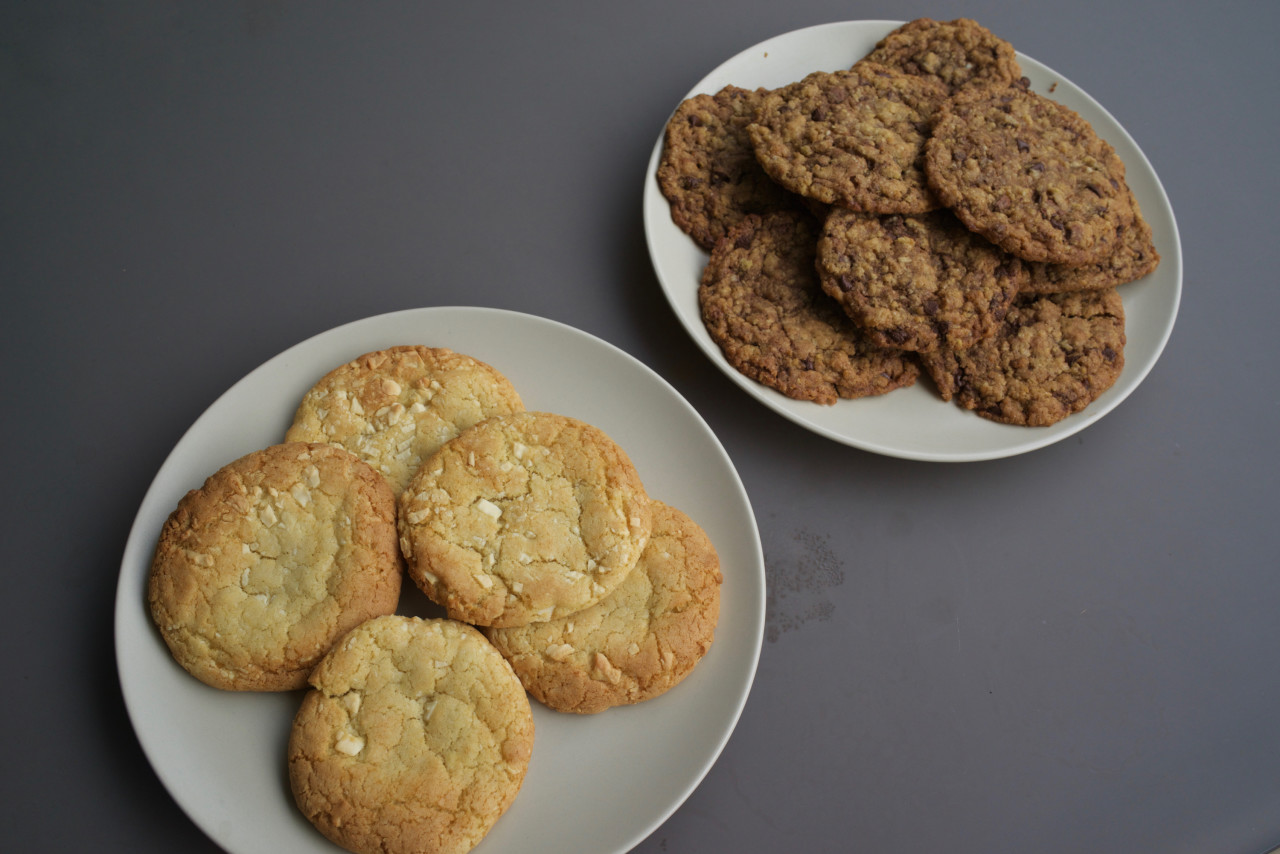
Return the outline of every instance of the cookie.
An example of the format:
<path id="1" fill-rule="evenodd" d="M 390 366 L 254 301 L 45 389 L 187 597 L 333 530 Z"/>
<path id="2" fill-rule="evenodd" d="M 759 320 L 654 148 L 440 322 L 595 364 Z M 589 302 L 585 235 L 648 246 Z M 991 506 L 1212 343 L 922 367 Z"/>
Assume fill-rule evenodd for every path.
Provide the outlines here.
<path id="1" fill-rule="evenodd" d="M 943 347 L 962 350 L 995 332 L 1017 293 L 1020 281 L 1025 278 L 1021 263 L 964 227 L 948 212 L 940 211 L 914 216 L 870 216 L 834 209 L 825 221 L 817 252 L 817 265 L 823 289 L 845 309 L 874 344 L 916 351 L 928 351 Z"/>
<path id="2" fill-rule="evenodd" d="M 1014 255 L 1027 260 L 1076 266 L 1101 262 L 1114 251 L 1117 232 L 1134 220 L 1124 166 L 1112 147 L 1095 134 L 1089 123 L 1067 107 L 1018 85 L 996 90 L 981 88 L 957 93 L 942 112 L 926 145 L 925 166 L 930 186 L 965 225 Z"/>
<path id="3" fill-rule="evenodd" d="M 756 159 L 746 130 L 766 89 L 749 90 L 730 85 L 713 95 L 698 94 L 680 103 L 665 128 L 663 150 L 657 172 L 658 187 L 670 204 L 672 220 L 708 252 L 720 237 L 747 215 L 794 207 L 798 199 L 769 178 Z"/>
<path id="4" fill-rule="evenodd" d="M 814 72 L 797 82 L 766 93 L 748 130 L 755 155 L 767 174 L 789 191 L 822 202 L 870 213 L 920 213 L 940 206 L 927 183 L 923 168 L 923 149 L 935 116 L 949 94 L 945 86 L 938 81 L 863 62 L 846 71 Z"/>
<path id="5" fill-rule="evenodd" d="M 534 728 L 529 701 L 509 665 L 476 629 L 453 621 L 390 616 L 368 621 L 350 632 L 318 665 L 292 724 L 287 750 L 289 783 L 298 809 L 332 842 L 357 854 L 461 854 L 474 848 L 512 804 L 522 785 L 532 753 Z"/>
<path id="6" fill-rule="evenodd" d="M 625 452 L 600 429 L 564 415 L 528 412 L 491 418 L 463 432 L 431 457 L 401 496 L 399 510 L 400 543 L 412 580 L 453 618 L 481 626 L 511 626 L 563 616 L 594 604 L 616 588 L 633 568 L 650 534 L 651 510 L 641 478 Z"/>
<path id="7" fill-rule="evenodd" d="M 661 695 L 684 679 L 710 648 L 719 614 L 722 576 L 718 556 L 705 531 L 683 512 L 662 502 L 653 501 L 653 533 L 636 566 L 619 587 L 598 604 L 566 617 L 521 627 L 486 630 L 486 634 L 512 666 L 525 688 L 539 701 L 556 711 L 593 714 L 615 706 L 641 702 Z"/>
<path id="8" fill-rule="evenodd" d="M 944 399 L 954 401 L 992 421 L 1025 426 L 1047 426 L 1083 409 L 1114 384 L 1123 369 L 1125 337 L 1123 304 L 1116 289 L 1020 298 L 1006 316 L 1001 333 L 964 351 L 945 350 L 922 355 L 921 360 Z"/>
<path id="9" fill-rule="evenodd" d="M 915 383 L 919 368 L 906 354 L 874 346 L 821 289 L 814 263 L 819 228 L 815 221 L 803 214 L 777 213 L 764 217 L 749 217 L 716 246 L 702 275 L 699 290 L 700 311 L 707 332 L 738 372 L 791 398 L 831 404 L 842 398 L 856 398 L 881 394 Z"/>
<path id="10" fill-rule="evenodd" d="M 397 496 L 426 457 L 467 427 L 493 415 L 523 411 L 521 398 L 506 377 L 485 363 L 442 347 L 398 346 L 365 354 L 325 375 L 303 396 L 285 441 L 331 442 L 347 448 L 386 476 Z"/>
<path id="11" fill-rule="evenodd" d="M 896 28 L 877 44 L 864 60 L 912 74 L 937 79 L 953 93 L 965 87 L 988 86 L 1008 86 L 1023 76 L 1013 46 L 973 20 L 964 18 L 947 21 L 919 18 Z"/>
<path id="12" fill-rule="evenodd" d="M 1138 202 L 1131 196 L 1130 203 L 1134 211 L 1134 220 L 1130 225 L 1121 227 L 1118 231 L 1113 252 L 1104 260 L 1094 264 L 1073 267 L 1057 264 L 1025 263 L 1028 275 L 1021 288 L 1022 293 L 1060 293 L 1084 290 L 1102 290 L 1135 281 L 1154 271 L 1159 266 L 1160 256 L 1154 245 L 1151 227 L 1142 216 Z"/>
<path id="13" fill-rule="evenodd" d="M 404 571 L 397 550 L 395 500 L 383 476 L 342 448 L 324 444 L 288 443 L 253 452 L 217 470 L 201 487 L 186 494 L 162 527 L 149 577 L 148 598 L 152 618 L 177 661 L 201 681 L 224 690 L 281 691 L 303 687 L 308 674 L 337 638 L 366 619 L 395 612 Z"/>

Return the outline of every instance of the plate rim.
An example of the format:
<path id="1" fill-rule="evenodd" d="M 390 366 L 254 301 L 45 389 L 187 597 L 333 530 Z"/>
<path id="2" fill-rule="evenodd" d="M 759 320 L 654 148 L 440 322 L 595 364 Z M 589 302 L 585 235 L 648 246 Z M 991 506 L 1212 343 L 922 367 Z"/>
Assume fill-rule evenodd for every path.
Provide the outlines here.
<path id="1" fill-rule="evenodd" d="M 187 445 L 198 435 L 203 422 L 242 386 L 298 357 L 305 348 L 321 346 L 324 338 L 339 338 L 366 324 L 371 326 L 419 317 L 441 318 L 460 313 L 473 318 L 488 317 L 500 322 L 541 326 L 548 334 L 574 336 L 590 347 L 602 347 L 649 379 L 675 405 L 683 409 L 693 424 L 718 452 L 744 518 L 734 520 L 741 546 L 752 560 L 738 570 L 747 581 L 746 599 L 753 606 L 739 616 L 750 647 L 740 651 L 734 670 L 741 670 L 740 684 L 734 679 L 737 695 L 713 738 L 704 744 L 705 758 L 678 788 L 672 790 L 663 808 L 637 823 L 637 828 L 616 852 L 629 851 L 652 834 L 683 805 L 715 766 L 736 729 L 751 694 L 759 666 L 765 631 L 767 584 L 763 547 L 755 512 L 741 476 L 719 437 L 692 404 L 661 375 L 622 348 L 598 336 L 563 322 L 523 311 L 480 306 L 448 305 L 407 308 L 363 317 L 322 330 L 295 342 L 245 373 L 214 398 L 178 438 L 153 475 L 135 513 L 121 556 L 113 605 L 112 638 L 117 677 L 127 718 L 145 758 L 174 803 L 206 837 L 223 847 L 231 843 L 218 831 L 216 818 L 188 803 L 191 795 L 164 761 L 157 734 L 144 732 L 137 705 L 146 685 L 134 683 L 144 675 L 131 671 L 124 652 L 132 643 L 129 630 L 144 630 L 135 624 L 139 610 L 145 612 L 144 602 L 134 601 L 139 581 L 145 582 L 147 543 L 156 532 L 150 528 L 157 501 L 166 488 L 164 475 L 186 452 Z"/>
<path id="2" fill-rule="evenodd" d="M 764 50 L 778 41 L 811 37 L 844 29 L 884 28 L 880 37 L 906 22 L 884 19 L 852 19 L 810 25 L 771 36 L 731 55 L 706 73 L 673 106 L 664 119 L 650 153 L 641 195 L 646 247 L 654 273 L 669 307 L 686 333 L 709 360 L 736 385 L 767 408 L 807 430 L 835 442 L 879 455 L 921 462 L 962 463 L 1004 459 L 1039 450 L 1076 435 L 1118 408 L 1145 380 L 1160 359 L 1171 337 L 1181 305 L 1183 282 L 1182 247 L 1175 211 L 1159 176 L 1147 156 L 1128 131 L 1102 104 L 1064 74 L 1017 50 L 1018 62 L 1030 62 L 1036 74 L 1044 74 L 1078 93 L 1091 108 L 1097 110 L 1115 127 L 1126 146 L 1132 149 L 1138 161 L 1124 160 L 1132 177 L 1133 165 L 1141 164 L 1162 214 L 1168 218 L 1169 246 L 1161 251 L 1161 267 L 1172 270 L 1167 322 L 1163 324 L 1148 358 L 1139 366 L 1126 365 L 1127 376 L 1107 390 L 1113 397 L 1102 407 L 1092 406 L 1048 427 L 1023 427 L 986 421 L 984 427 L 1021 434 L 1023 439 L 994 448 L 965 451 L 932 450 L 885 444 L 837 430 L 796 410 L 806 402 L 793 400 L 775 390 L 751 380 L 732 367 L 717 346 L 688 317 L 663 272 L 652 223 L 670 221 L 670 210 L 656 185 L 656 171 L 661 157 L 667 123 L 681 102 L 708 89 L 708 82 L 722 73 L 725 67 Z M 832 405 L 848 407 L 877 398 L 841 401 Z M 950 409 L 957 406 L 937 399 Z M 1106 138 L 1114 146 L 1118 138 Z M 827 407 L 812 410 L 817 414 Z"/>

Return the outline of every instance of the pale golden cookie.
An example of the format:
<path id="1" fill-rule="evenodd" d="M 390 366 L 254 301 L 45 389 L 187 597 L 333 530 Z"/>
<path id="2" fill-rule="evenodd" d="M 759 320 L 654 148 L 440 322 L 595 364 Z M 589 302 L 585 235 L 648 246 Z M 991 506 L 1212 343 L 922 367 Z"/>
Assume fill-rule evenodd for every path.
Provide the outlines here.
<path id="1" fill-rule="evenodd" d="M 331 841 L 357 854 L 457 854 L 473 849 L 517 798 L 532 754 L 534 727 L 528 698 L 507 663 L 476 629 L 453 621 L 391 616 L 365 622 L 340 641 L 316 668 L 292 727 L 288 748 L 288 777 L 299 810 Z"/>
<path id="2" fill-rule="evenodd" d="M 526 689 L 539 701 L 557 711 L 593 714 L 618 705 L 641 702 L 663 694 L 684 679 L 709 650 L 719 615 L 722 576 L 718 556 L 706 533 L 682 511 L 653 500 L 653 533 L 636 567 L 615 591 L 596 605 L 560 619 L 520 627 L 486 630 L 490 639 L 512 666 Z"/>
<path id="3" fill-rule="evenodd" d="M 548 413 L 528 412 L 492 418 L 463 432 L 426 461 L 399 501 L 400 546 L 414 581 L 453 618 L 480 626 L 511 626 L 563 616 L 594 604 L 614 589 L 633 568 L 650 534 L 651 512 L 642 481 L 625 452 L 600 429 L 569 417 Z"/>
<path id="4" fill-rule="evenodd" d="M 366 354 L 327 373 L 303 398 L 285 438 L 289 441 L 332 442 L 347 448 L 385 475 L 398 495 L 426 457 L 467 427 L 493 415 L 523 411 L 522 401 L 508 379 L 488 364 L 447 349 L 422 346 L 399 346 Z"/>
<path id="5" fill-rule="evenodd" d="M 223 467 L 180 501 L 163 526 L 151 569 L 148 593 L 151 615 L 177 661 L 200 680 L 220 689 L 272 691 L 302 688 L 310 671 L 338 637 L 368 618 L 395 612 L 404 571 L 397 550 L 394 496 L 385 480 L 366 464 L 338 446 L 289 442 L 254 452 Z"/>

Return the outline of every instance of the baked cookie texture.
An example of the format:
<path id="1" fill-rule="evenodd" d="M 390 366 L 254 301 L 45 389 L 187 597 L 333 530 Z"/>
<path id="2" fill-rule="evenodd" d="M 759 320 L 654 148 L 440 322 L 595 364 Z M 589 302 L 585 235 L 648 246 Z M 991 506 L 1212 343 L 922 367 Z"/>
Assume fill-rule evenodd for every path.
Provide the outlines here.
<path id="1" fill-rule="evenodd" d="M 754 117 L 757 106 L 767 90 L 726 86 L 714 95 L 697 94 L 679 104 L 665 128 L 663 150 L 656 175 L 659 188 L 668 201 L 673 221 L 707 251 L 745 216 L 795 207 L 799 200 L 768 177 L 755 158 L 747 130 Z"/>
<path id="2" fill-rule="evenodd" d="M 1076 266 L 1101 262 L 1114 252 L 1118 230 L 1131 224 L 1134 216 L 1122 162 L 1108 143 L 1097 136 L 1088 122 L 1068 108 L 1020 85 L 997 90 L 982 88 L 962 91 L 952 98 L 942 112 L 925 147 L 925 167 L 931 189 L 967 226 L 1012 254 L 1027 260 Z"/>
<path id="3" fill-rule="evenodd" d="M 1020 79 L 1022 74 L 1013 46 L 973 20 L 963 18 L 947 21 L 920 18 L 900 26 L 880 41 L 864 60 L 900 70 L 906 73 L 938 79 L 952 93 L 971 86 L 1006 86 Z"/>
<path id="4" fill-rule="evenodd" d="M 878 395 L 916 382 L 919 367 L 905 354 L 876 347 L 822 290 L 814 263 L 819 225 L 805 214 L 777 213 L 762 217 L 748 217 L 716 246 L 702 275 L 699 290 L 700 307 L 705 327 L 728 361 L 738 372 L 791 398 L 831 404 L 840 399 Z"/>
<path id="5" fill-rule="evenodd" d="M 224 690 L 277 691 L 302 688 L 309 673 L 337 638 L 366 619 L 395 612 L 404 569 L 398 554 L 394 495 L 382 476 L 345 449 L 326 444 L 288 443 L 253 452 L 223 467 L 183 498 L 162 527 L 147 586 L 151 616 L 176 660 L 202 682 Z"/>
<path id="6" fill-rule="evenodd" d="M 327 373 L 303 396 L 285 441 L 332 442 L 348 449 L 384 474 L 398 496 L 423 460 L 464 429 L 490 416 L 521 411 L 525 408 L 517 392 L 505 376 L 484 362 L 446 349 L 416 345 L 400 346 L 367 353 Z"/>
<path id="7" fill-rule="evenodd" d="M 1123 369 L 1125 340 L 1123 302 L 1115 289 L 1022 297 L 1010 311 L 999 334 L 964 351 L 945 350 L 922 355 L 922 362 L 943 397 L 994 421 L 1023 426 L 1047 426 L 1083 409 L 1114 384 Z"/>
<path id="8" fill-rule="evenodd" d="M 532 753 L 535 731 L 528 698 L 508 664 L 476 629 L 453 621 L 390 616 L 368 621 L 347 634 L 317 666 L 292 726 L 287 750 L 289 783 L 299 809 L 329 840 L 357 854 L 459 854 L 470 850 L 487 834 L 519 794 Z"/>
<path id="9" fill-rule="evenodd" d="M 963 349 L 995 333 L 1025 278 L 1021 263 L 968 230 L 948 212 L 940 211 L 914 216 L 869 216 L 834 208 L 826 219 L 817 247 L 817 265 L 823 289 L 854 318 L 874 344 L 920 352 L 944 347 Z"/>
<path id="10" fill-rule="evenodd" d="M 937 81 L 863 61 L 849 70 L 811 73 L 803 79 L 765 94 L 748 131 L 755 154 L 767 174 L 789 191 L 826 204 L 834 204 L 869 213 L 920 213 L 940 206 L 924 175 L 923 149 L 936 115 L 948 96 L 948 89 Z"/>
<path id="11" fill-rule="evenodd" d="M 399 500 L 400 549 L 408 561 L 410 578 L 452 617 L 479 626 L 513 626 L 562 616 L 594 604 L 618 586 L 635 565 L 651 532 L 651 509 L 641 478 L 623 449 L 600 429 L 567 416 L 536 411 L 489 418 L 448 442 L 424 464 Z"/>
<path id="12" fill-rule="evenodd" d="M 1021 288 L 1022 293 L 1060 293 L 1084 290 L 1100 290 L 1115 287 L 1140 279 L 1157 269 L 1161 258 L 1154 245 L 1151 227 L 1142 216 L 1137 200 L 1130 194 L 1129 202 L 1134 212 L 1134 222 L 1118 229 L 1113 252 L 1100 262 L 1081 266 L 1029 262 L 1025 264 L 1028 275 Z"/>
<path id="13" fill-rule="evenodd" d="M 638 703 L 661 695 L 683 680 L 710 649 L 719 615 L 722 575 L 718 556 L 706 533 L 681 510 L 653 500 L 653 533 L 638 563 L 622 584 L 601 602 L 569 616 L 527 626 L 485 630 L 488 637 L 509 662 L 529 694 L 553 710 L 592 715 L 619 705 Z"/>

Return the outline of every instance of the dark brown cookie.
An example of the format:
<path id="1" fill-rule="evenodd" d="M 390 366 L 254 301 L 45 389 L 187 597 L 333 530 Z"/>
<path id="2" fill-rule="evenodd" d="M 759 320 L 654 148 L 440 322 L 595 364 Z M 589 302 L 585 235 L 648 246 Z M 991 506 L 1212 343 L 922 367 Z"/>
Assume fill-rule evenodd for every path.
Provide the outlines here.
<path id="1" fill-rule="evenodd" d="M 1122 301 L 1116 289 L 1019 298 L 1007 315 L 1001 333 L 964 351 L 943 350 L 921 356 L 921 360 L 944 399 L 954 401 L 993 421 L 1025 426 L 1048 426 L 1082 410 L 1116 382 L 1124 366 L 1125 325 Z"/>
<path id="2" fill-rule="evenodd" d="M 1141 215 L 1136 199 L 1130 199 L 1135 213 L 1133 224 L 1119 228 L 1114 253 L 1099 263 L 1075 267 L 1053 264 L 1027 262 L 1025 266 L 1029 274 L 1022 287 L 1023 293 L 1060 293 L 1085 290 L 1099 290 L 1118 286 L 1142 278 L 1156 269 L 1161 258 L 1154 245 L 1151 228 Z"/>
<path id="3" fill-rule="evenodd" d="M 757 160 L 774 180 L 794 193 L 822 202 L 871 213 L 920 213 L 940 206 L 927 185 L 923 169 L 923 148 L 936 114 L 948 95 L 946 87 L 938 81 L 867 63 L 842 71 L 812 73 L 800 81 L 765 94 L 754 122 L 748 129 Z"/>
<path id="4" fill-rule="evenodd" d="M 998 90 L 980 88 L 957 93 L 942 112 L 927 143 L 925 162 L 929 183 L 942 201 L 968 226 L 1011 253 L 1027 260 L 1077 265 L 1096 263 L 1113 253 L 1117 231 L 1133 219 L 1123 164 L 1111 146 L 1095 134 L 1088 122 L 1064 106 L 1018 85 Z"/>
<path id="5" fill-rule="evenodd" d="M 1013 46 L 973 20 L 964 18 L 947 21 L 920 18 L 902 25 L 879 42 L 865 60 L 913 74 L 938 79 L 953 93 L 967 86 L 1006 86 L 1018 80 L 1022 74 Z"/>
<path id="6" fill-rule="evenodd" d="M 875 347 L 821 290 L 814 265 L 818 224 L 805 214 L 777 213 L 763 217 L 750 216 L 718 243 L 702 276 L 699 297 L 705 327 L 731 364 L 741 373 L 792 398 L 830 404 L 837 400 L 879 394 L 914 383 L 919 369 L 907 354 Z"/>
<path id="7" fill-rule="evenodd" d="M 874 343 L 887 347 L 926 352 L 945 346 L 959 351 L 996 332 L 1025 277 L 1021 262 L 971 232 L 945 210 L 914 216 L 870 216 L 834 208 L 827 218 L 818 245 L 817 265 L 823 289 L 841 304 Z"/>
<path id="8" fill-rule="evenodd" d="M 768 177 L 755 158 L 746 129 L 754 117 L 756 108 L 767 89 L 750 90 L 728 85 L 714 95 L 698 94 L 684 101 L 677 108 L 666 127 L 663 150 L 656 176 L 660 190 L 671 205 L 672 221 L 708 252 L 722 236 L 745 216 L 794 206 L 798 200 Z"/>

